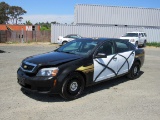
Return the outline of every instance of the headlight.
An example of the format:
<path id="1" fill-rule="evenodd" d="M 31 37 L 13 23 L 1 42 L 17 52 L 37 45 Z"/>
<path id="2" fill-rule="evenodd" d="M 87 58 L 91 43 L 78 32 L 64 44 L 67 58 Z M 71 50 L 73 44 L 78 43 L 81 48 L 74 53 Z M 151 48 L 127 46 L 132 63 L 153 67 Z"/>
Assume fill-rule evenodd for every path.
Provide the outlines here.
<path id="1" fill-rule="evenodd" d="M 40 70 L 39 71 L 36 76 L 50 76 L 51 77 L 52 76 L 56 76 L 59 70 L 59 69 L 54 67 L 52 68 L 44 68 Z"/>
<path id="2" fill-rule="evenodd" d="M 135 42 L 135 40 L 134 39 L 130 39 L 130 42 Z"/>

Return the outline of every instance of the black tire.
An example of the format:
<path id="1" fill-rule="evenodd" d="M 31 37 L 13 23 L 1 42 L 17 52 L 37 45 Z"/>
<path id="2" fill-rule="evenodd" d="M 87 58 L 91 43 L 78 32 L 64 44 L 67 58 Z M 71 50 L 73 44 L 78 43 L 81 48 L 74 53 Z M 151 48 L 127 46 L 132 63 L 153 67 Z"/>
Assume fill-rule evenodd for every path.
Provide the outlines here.
<path id="1" fill-rule="evenodd" d="M 128 73 L 127 77 L 131 79 L 135 79 L 139 77 L 140 73 L 140 66 L 139 62 L 135 62 L 131 68 L 129 73 Z"/>
<path id="2" fill-rule="evenodd" d="M 143 47 L 146 47 L 146 39 L 143 44 Z"/>
<path id="3" fill-rule="evenodd" d="M 63 44 L 61 45 L 65 45 L 67 42 L 67 41 L 65 41 L 61 43 Z"/>
<path id="4" fill-rule="evenodd" d="M 83 76 L 82 76 L 78 73 L 75 72 L 73 73 L 65 79 L 64 83 L 63 83 L 61 96 L 66 99 L 68 100 L 72 100 L 78 98 L 82 93 L 84 89 L 85 84 Z"/>

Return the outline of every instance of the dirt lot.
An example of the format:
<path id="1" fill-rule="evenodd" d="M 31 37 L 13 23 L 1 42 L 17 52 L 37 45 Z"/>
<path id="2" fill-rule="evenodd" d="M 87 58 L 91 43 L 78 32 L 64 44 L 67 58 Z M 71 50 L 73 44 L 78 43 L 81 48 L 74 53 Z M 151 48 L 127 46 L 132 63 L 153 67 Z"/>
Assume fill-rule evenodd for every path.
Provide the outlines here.
<path id="1" fill-rule="evenodd" d="M 21 91 L 21 87 L 17 83 L 16 72 L 21 62 L 25 57 L 36 54 L 54 50 L 56 47 L 56 45 L 41 44 L 21 45 L 12 45 L 0 44 L 0 120 L 58 120 L 95 120 L 99 119 L 100 120 L 160 120 L 160 48 L 145 48 L 146 56 L 145 63 L 141 70 L 141 75 L 138 79 L 134 80 L 129 80 L 124 77 L 102 83 L 85 89 L 84 93 L 82 97 L 76 100 L 72 101 L 66 101 L 58 95 L 51 96 L 31 93 L 27 94 L 27 93 Z"/>

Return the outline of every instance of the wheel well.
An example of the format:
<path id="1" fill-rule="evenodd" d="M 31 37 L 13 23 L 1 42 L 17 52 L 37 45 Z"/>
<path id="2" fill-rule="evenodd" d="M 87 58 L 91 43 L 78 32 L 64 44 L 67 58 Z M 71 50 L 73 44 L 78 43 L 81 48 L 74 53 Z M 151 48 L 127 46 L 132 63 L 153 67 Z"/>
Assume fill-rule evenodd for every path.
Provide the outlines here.
<path id="1" fill-rule="evenodd" d="M 62 43 L 63 45 L 63 43 L 67 43 L 69 41 L 64 40 Z"/>
<path id="2" fill-rule="evenodd" d="M 84 78 L 85 85 L 86 87 L 86 76 L 83 72 L 79 71 L 73 71 L 79 74 Z M 70 76 L 72 74 L 71 72 Z"/>
<path id="3" fill-rule="evenodd" d="M 138 59 L 133 62 L 136 63 L 136 62 L 140 64 L 141 67 L 141 64 L 140 59 L 139 61 Z"/>

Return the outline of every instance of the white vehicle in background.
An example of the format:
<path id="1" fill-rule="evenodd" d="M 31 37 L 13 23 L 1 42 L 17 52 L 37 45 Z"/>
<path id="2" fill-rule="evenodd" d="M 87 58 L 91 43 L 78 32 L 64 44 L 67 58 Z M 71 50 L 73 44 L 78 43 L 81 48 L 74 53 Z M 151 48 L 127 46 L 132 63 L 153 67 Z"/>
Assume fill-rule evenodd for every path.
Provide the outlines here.
<path id="1" fill-rule="evenodd" d="M 83 38 L 79 35 L 75 34 L 70 34 L 64 37 L 62 36 L 59 36 L 57 42 L 59 43 L 57 44 L 62 44 L 62 45 L 66 44 L 66 43 L 76 39 Z"/>
<path id="2" fill-rule="evenodd" d="M 138 47 L 138 46 L 142 46 L 145 47 L 147 42 L 147 34 L 143 32 L 127 32 L 126 34 L 119 38 L 125 40 L 126 40 L 130 42 Z"/>

